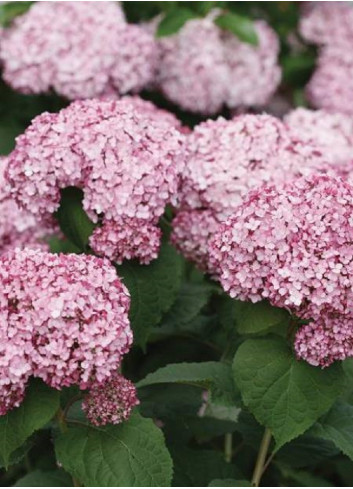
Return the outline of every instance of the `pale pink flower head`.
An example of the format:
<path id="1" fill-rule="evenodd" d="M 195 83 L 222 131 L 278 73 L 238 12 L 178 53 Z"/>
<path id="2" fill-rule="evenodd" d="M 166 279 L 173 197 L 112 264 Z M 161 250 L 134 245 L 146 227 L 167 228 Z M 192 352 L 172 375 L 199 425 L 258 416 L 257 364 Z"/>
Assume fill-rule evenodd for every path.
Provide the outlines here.
<path id="1" fill-rule="evenodd" d="M 172 241 L 187 257 L 198 264 L 201 268 L 213 273 L 213 268 L 210 264 L 207 251 L 208 243 L 218 224 L 234 212 L 250 190 L 264 183 L 271 182 L 284 182 L 293 178 L 319 171 L 325 172 L 330 170 L 326 157 L 319 147 L 309 141 L 304 141 L 291 134 L 286 125 L 276 118 L 268 115 L 240 115 L 229 121 L 220 118 L 215 121 L 210 120 L 200 124 L 186 139 L 186 150 L 187 160 L 178 197 L 179 214 L 173 221 Z"/>
<path id="2" fill-rule="evenodd" d="M 119 2 L 68 2 L 39 2 L 32 5 L 28 12 L 16 18 L 11 27 L 3 30 L 0 49 L 0 57 L 4 68 L 3 77 L 13 88 L 24 93 L 41 93 L 53 89 L 58 93 L 70 99 L 94 97 L 104 93 L 109 86 L 113 86 L 119 93 L 134 92 L 139 90 L 152 80 L 157 62 L 157 49 L 153 36 L 138 26 L 127 24 Z"/>
<path id="3" fill-rule="evenodd" d="M 224 51 L 229 74 L 229 81 L 227 85 L 226 105 L 231 108 L 246 106 L 263 106 L 268 103 L 278 86 L 281 80 L 281 69 L 278 63 L 279 49 L 280 49 L 278 37 L 272 28 L 264 21 L 255 21 L 254 25 L 258 39 L 258 46 L 253 46 L 247 43 L 242 42 L 235 36 L 231 34 L 223 34 Z"/>
<path id="4" fill-rule="evenodd" d="M 204 210 L 183 210 L 178 212 L 172 223 L 171 242 L 184 256 L 188 260 L 196 264 L 202 270 L 209 272 L 208 248 L 208 244 L 211 237 L 217 230 L 220 222 L 214 212 L 208 209 Z"/>
<path id="5" fill-rule="evenodd" d="M 341 112 L 346 114 L 352 116 L 353 112 L 352 104 L 353 92 L 353 79 L 352 75 L 353 67 L 352 38 L 340 43 L 327 45 L 320 50 L 317 62 L 317 67 L 306 88 L 306 94 L 309 101 L 314 107 L 323 109 L 334 112 Z"/>
<path id="6" fill-rule="evenodd" d="M 58 209 L 60 200 L 60 189 L 70 186 L 80 187 L 84 193 L 83 207 L 94 222 L 99 222 L 102 227 L 109 222 L 109 231 L 101 231 L 105 236 L 112 231 L 112 224 L 116 221 L 119 244 L 121 248 L 121 224 L 123 219 L 128 219 L 130 229 L 138 227 L 143 219 L 147 225 L 156 225 L 166 205 L 177 191 L 180 173 L 184 165 L 183 148 L 183 136 L 176 124 L 162 112 L 160 117 L 157 109 L 152 110 L 149 102 L 145 102 L 129 98 L 117 100 L 101 100 L 77 101 L 56 114 L 45 113 L 34 119 L 31 125 L 17 140 L 16 148 L 10 155 L 6 175 L 17 202 L 31 212 L 44 218 Z M 124 252 L 119 256 L 118 248 L 114 253 L 118 260 L 124 257 Z M 133 227 L 132 219 L 138 220 Z"/>
<path id="7" fill-rule="evenodd" d="M 336 168 L 338 173 L 341 168 L 342 174 L 352 172 L 353 168 L 353 118 L 347 114 L 330 112 L 323 110 L 311 110 L 303 108 L 297 108 L 285 116 L 284 120 L 294 135 L 299 138 L 310 143 L 315 142 L 325 155 L 332 163 Z"/>
<path id="8" fill-rule="evenodd" d="M 7 161 L 7 157 L 0 157 L 0 254 L 4 253 L 14 248 L 19 248 L 30 247 L 36 249 L 49 250 L 48 238 L 58 231 L 56 225 L 51 221 L 44 223 L 37 221 L 33 215 L 29 212 L 20 208 L 14 199 L 11 195 L 11 191 L 4 177 L 4 173 L 6 169 Z"/>
<path id="9" fill-rule="evenodd" d="M 296 335 L 295 344 L 295 350 L 298 357 L 303 359 L 312 365 L 316 366 L 327 367 L 335 361 L 343 360 L 346 358 L 353 357 L 353 320 L 352 315 L 338 315 L 336 316 L 326 316 L 318 317 L 315 321 L 301 327 Z"/>
<path id="10" fill-rule="evenodd" d="M 285 181 L 289 178 L 302 175 L 327 166 L 326 158 L 315 145 L 292 136 L 287 127 L 277 118 L 264 114 L 262 115 L 240 115 L 231 120 L 222 119 L 209 120 L 198 125 L 186 140 L 187 163 L 182 176 L 182 183 L 179 198 L 181 208 L 209 208 L 221 216 L 227 217 L 242 200 L 249 190 L 265 182 Z"/>
<path id="11" fill-rule="evenodd" d="M 224 104 L 232 108 L 237 106 L 264 105 L 272 95 L 280 82 L 281 74 L 278 62 L 279 45 L 277 37 L 273 30 L 263 21 L 255 22 L 254 26 L 258 35 L 259 45 L 254 46 L 241 42 L 233 34 L 225 33 L 214 24 L 215 12 L 211 12 L 206 18 L 189 20 L 176 35 L 159 40 L 160 59 L 156 79 L 156 84 L 167 98 L 178 105 L 183 109 L 204 114 L 213 114 L 219 112 Z"/>
<path id="12" fill-rule="evenodd" d="M 160 39 L 159 44 L 160 58 L 158 66 L 156 83 L 166 97 L 183 109 L 204 114 L 218 113 L 225 101 L 228 78 L 228 70 L 226 65 L 223 45 L 220 35 L 220 31 L 215 25 L 212 18 L 207 17 L 203 19 L 189 20 L 176 35 Z"/>
<path id="13" fill-rule="evenodd" d="M 317 2 L 304 2 L 303 14 L 301 17 L 299 25 L 299 32 L 305 40 L 318 45 L 325 45 L 339 42 L 342 39 L 353 38 L 353 9 L 349 2 L 344 1 L 342 2 L 332 1 L 324 2 L 321 1 Z"/>
<path id="14" fill-rule="evenodd" d="M 91 423 L 96 426 L 103 426 L 107 424 L 119 424 L 125 421 L 129 418 L 134 407 L 138 405 L 139 401 L 136 394 L 136 389 L 132 382 L 118 373 L 113 373 L 111 377 L 104 383 L 97 383 L 92 386 L 88 394 L 85 398 L 82 405 L 83 410 Z"/>
<path id="15" fill-rule="evenodd" d="M 127 290 L 116 274 L 115 268 L 106 260 L 86 255 L 57 255 L 29 249 L 22 250 L 18 249 L 0 257 L 0 279 L 1 283 L 0 306 L 0 314 L 2 318 L 0 332 L 0 411 L 3 415 L 11 407 L 17 406 L 21 402 L 29 376 L 39 377 L 51 386 L 58 389 L 75 384 L 84 390 L 96 382 L 104 382 L 120 365 L 123 355 L 127 353 L 132 342 L 132 334 L 128 317 L 130 298 Z"/>
<path id="16" fill-rule="evenodd" d="M 275 306 L 286 308 L 305 319 L 317 318 L 327 314 L 349 314 L 353 306 L 352 280 L 353 268 L 353 187 L 339 178 L 324 175 L 320 176 L 313 175 L 306 178 L 297 179 L 285 185 L 263 186 L 251 192 L 226 223 L 222 224 L 210 245 L 210 254 L 213 267 L 218 271 L 219 279 L 225 291 L 233 297 L 243 300 L 258 301 L 266 298 Z"/>

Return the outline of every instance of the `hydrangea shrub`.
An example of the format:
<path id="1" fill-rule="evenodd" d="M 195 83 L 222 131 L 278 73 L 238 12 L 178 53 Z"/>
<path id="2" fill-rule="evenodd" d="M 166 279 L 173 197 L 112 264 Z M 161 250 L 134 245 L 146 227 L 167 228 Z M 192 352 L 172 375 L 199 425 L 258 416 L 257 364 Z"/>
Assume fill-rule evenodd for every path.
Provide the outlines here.
<path id="1" fill-rule="evenodd" d="M 0 6 L 0 347 L 0 485 L 36 487 L 227 487 L 352 486 L 353 482 L 353 187 L 352 52 L 351 47 L 353 6 L 345 2 L 58 2 L 3 2 Z"/>

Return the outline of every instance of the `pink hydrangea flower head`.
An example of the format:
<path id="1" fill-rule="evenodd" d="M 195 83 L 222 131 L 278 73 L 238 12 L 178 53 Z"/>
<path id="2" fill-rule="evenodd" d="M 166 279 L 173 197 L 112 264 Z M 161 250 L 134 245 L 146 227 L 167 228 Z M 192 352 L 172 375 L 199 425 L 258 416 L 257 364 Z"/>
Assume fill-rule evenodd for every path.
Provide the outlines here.
<path id="1" fill-rule="evenodd" d="M 170 239 L 173 245 L 182 253 L 184 257 L 197 265 L 202 270 L 210 272 L 208 256 L 208 247 L 209 241 L 220 225 L 220 221 L 212 210 L 184 210 L 177 213 L 176 217 L 172 220 L 172 231 Z"/>
<path id="2" fill-rule="evenodd" d="M 103 228 L 107 221 L 109 230 L 102 232 L 106 235 L 112 232 L 112 224 L 115 219 L 118 227 L 117 233 L 121 233 L 121 220 L 127 218 L 131 229 L 131 219 L 143 220 L 154 225 L 163 213 L 165 206 L 176 192 L 179 184 L 179 175 L 184 166 L 183 145 L 184 136 L 164 111 L 152 110 L 150 103 L 128 98 L 118 100 L 101 100 L 77 101 L 56 114 L 45 113 L 34 119 L 30 127 L 17 140 L 16 148 L 10 155 L 6 176 L 18 203 L 34 214 L 46 217 L 57 210 L 60 202 L 60 189 L 70 186 L 80 187 L 84 194 L 83 207 L 94 222 L 100 221 Z M 121 243 L 122 235 L 117 239 Z"/>
<path id="3" fill-rule="evenodd" d="M 329 2 L 304 2 L 303 14 L 300 19 L 299 28 L 300 33 L 305 40 L 318 45 L 325 45 L 339 42 L 342 39 L 353 38 L 353 10 L 349 2 L 327 1 Z"/>
<path id="4" fill-rule="evenodd" d="M 298 357 L 303 359 L 312 365 L 316 366 L 327 367 L 335 361 L 342 360 L 346 358 L 353 357 L 353 319 L 351 315 L 339 315 L 335 317 L 326 316 L 318 318 L 313 322 L 301 327 L 296 335 L 295 344 L 295 350 Z"/>
<path id="5" fill-rule="evenodd" d="M 57 255 L 30 249 L 21 250 L 17 249 L 0 257 L 0 279 L 1 283 L 0 314 L 3 319 L 1 323 L 0 390 L 1 407 L 0 412 L 4 412 L 21 401 L 28 378 L 32 375 L 42 379 L 51 386 L 58 389 L 74 384 L 85 390 L 94 382 L 104 382 L 119 366 L 123 356 L 129 349 L 132 342 L 132 336 L 128 316 L 130 301 L 128 291 L 118 278 L 114 267 L 107 261 L 96 257 L 84 255 Z"/>
<path id="6" fill-rule="evenodd" d="M 213 22 L 212 18 L 207 18 L 188 21 L 176 35 L 164 38 L 159 41 L 160 58 L 156 82 L 165 96 L 185 110 L 207 114 L 217 113 L 225 102 L 228 73 L 225 61 L 223 45 L 220 36 L 220 32 Z"/>
<path id="7" fill-rule="evenodd" d="M 4 30 L 1 41 L 0 56 L 4 67 L 3 78 L 15 89 L 25 93 L 35 93 L 46 92 L 53 88 L 58 93 L 70 99 L 89 98 L 102 94 L 110 84 L 120 93 L 128 91 L 137 91 L 150 82 L 153 76 L 157 59 L 157 49 L 153 37 L 138 26 L 127 24 L 119 2 L 37 2 L 25 14 L 16 18 L 12 26 Z"/>
<path id="8" fill-rule="evenodd" d="M 265 21 L 256 21 L 254 25 L 258 38 L 258 46 L 253 46 L 247 43 L 242 42 L 231 34 L 224 34 L 223 37 L 225 56 L 229 74 L 229 82 L 227 86 L 226 105 L 231 108 L 242 106 L 264 106 L 271 98 L 278 86 L 281 80 L 281 71 L 278 61 L 279 49 L 280 49 L 278 37 L 271 27 Z"/>
<path id="9" fill-rule="evenodd" d="M 353 121 L 352 117 L 342 113 L 334 113 L 323 110 L 311 110 L 303 108 L 297 108 L 285 116 L 284 120 L 294 135 L 304 141 L 312 142 L 313 141 L 319 146 L 325 155 L 333 164 L 342 167 L 343 174 L 345 170 L 349 173 L 353 168 Z"/>
<path id="10" fill-rule="evenodd" d="M 132 382 L 125 378 L 120 374 L 115 373 L 103 384 L 97 383 L 92 386 L 88 394 L 83 401 L 82 407 L 87 417 L 92 424 L 98 426 L 102 426 L 108 424 L 119 424 L 129 418 L 132 410 L 135 406 L 139 404 L 136 393 L 136 389 Z"/>
<path id="11" fill-rule="evenodd" d="M 317 67 L 306 88 L 306 94 L 309 101 L 314 107 L 323 109 L 334 112 L 341 112 L 351 116 L 353 112 L 351 101 L 353 96 L 353 80 L 351 75 L 353 68 L 353 55 L 351 49 L 351 39 L 346 41 L 326 46 L 320 50 L 317 62 Z"/>
<path id="12" fill-rule="evenodd" d="M 185 110 L 207 114 L 218 113 L 224 104 L 230 107 L 265 104 L 272 95 L 280 82 L 281 74 L 277 60 L 279 49 L 278 39 L 273 30 L 263 21 L 255 22 L 255 26 L 259 39 L 259 45 L 255 47 L 240 41 L 233 35 L 224 32 L 216 26 L 214 22 L 215 12 L 211 12 L 206 18 L 187 21 L 178 34 L 159 40 L 160 58 L 156 80 L 156 85 L 160 87 L 165 96 Z"/>
<path id="13" fill-rule="evenodd" d="M 152 223 L 143 219 L 133 218 L 126 218 L 124 219 L 116 219 L 113 221 L 106 221 L 103 227 L 96 228 L 90 238 L 90 246 L 96 254 L 104 256 L 120 264 L 123 260 L 138 259 L 141 264 L 147 264 L 158 257 L 161 239 L 161 229 Z"/>
<path id="14" fill-rule="evenodd" d="M 306 320 L 329 314 L 347 314 L 352 310 L 353 302 L 352 285 L 353 257 L 353 213 L 353 187 L 340 179 L 325 175 L 320 176 L 314 175 L 308 177 L 297 179 L 285 185 L 263 186 L 251 192 L 227 222 L 222 224 L 211 242 L 210 251 L 212 265 L 219 275 L 219 279 L 225 291 L 237 299 L 256 301 L 267 298 L 273 305 L 289 309 Z"/>
<path id="15" fill-rule="evenodd" d="M 48 237 L 57 231 L 55 224 L 50 221 L 46 223 L 38 223 L 33 215 L 27 211 L 19 208 L 12 196 L 4 177 L 7 161 L 7 157 L 1 157 L 0 160 L 0 254 L 4 253 L 14 248 L 19 248 L 30 247 L 36 249 L 48 250 L 49 246 L 47 240 Z"/>
<path id="16" fill-rule="evenodd" d="M 221 217 L 227 217 L 242 200 L 249 190 L 265 182 L 282 181 L 318 170 L 328 165 L 324 156 L 316 146 L 292 136 L 286 126 L 277 118 L 264 114 L 262 115 L 240 115 L 229 121 L 221 118 L 204 122 L 197 126 L 187 138 L 186 143 L 187 164 L 182 175 L 182 183 L 179 198 L 181 208 L 210 208 Z"/>

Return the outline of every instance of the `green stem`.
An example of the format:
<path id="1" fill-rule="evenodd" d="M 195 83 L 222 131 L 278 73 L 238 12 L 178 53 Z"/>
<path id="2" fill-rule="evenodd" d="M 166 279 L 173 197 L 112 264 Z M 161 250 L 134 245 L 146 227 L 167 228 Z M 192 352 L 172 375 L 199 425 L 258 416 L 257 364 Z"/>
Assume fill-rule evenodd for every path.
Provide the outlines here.
<path id="1" fill-rule="evenodd" d="M 64 412 L 60 407 L 56 415 L 56 416 L 60 430 L 63 434 L 64 433 L 67 431 L 67 426 L 65 418 Z"/>
<path id="2" fill-rule="evenodd" d="M 56 416 L 61 433 L 65 433 L 67 430 L 68 429 L 65 417 L 65 413 L 60 407 L 56 415 Z M 73 476 L 72 475 L 73 487 L 80 487 L 81 485 L 77 479 Z"/>
<path id="3" fill-rule="evenodd" d="M 260 447 L 253 474 L 251 482 L 253 486 L 258 487 L 260 483 L 262 475 L 263 475 L 266 458 L 269 447 L 271 440 L 271 434 L 270 429 L 266 428 L 261 442 Z"/>
<path id="4" fill-rule="evenodd" d="M 225 434 L 224 447 L 224 451 L 225 461 L 229 463 L 231 462 L 232 458 L 232 448 L 233 442 L 232 433 L 227 433 Z"/>

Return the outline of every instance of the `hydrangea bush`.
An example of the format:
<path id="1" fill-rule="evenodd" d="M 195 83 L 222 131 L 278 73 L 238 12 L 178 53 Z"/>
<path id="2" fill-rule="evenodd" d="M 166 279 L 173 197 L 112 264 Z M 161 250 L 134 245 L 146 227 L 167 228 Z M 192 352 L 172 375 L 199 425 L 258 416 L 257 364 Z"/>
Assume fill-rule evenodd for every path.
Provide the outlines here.
<path id="1" fill-rule="evenodd" d="M 343 2 L 57 2 L 3 2 L 0 6 L 0 350 L 0 486 L 54 487 L 142 487 L 353 486 L 353 134 L 352 73 L 353 5 Z"/>

